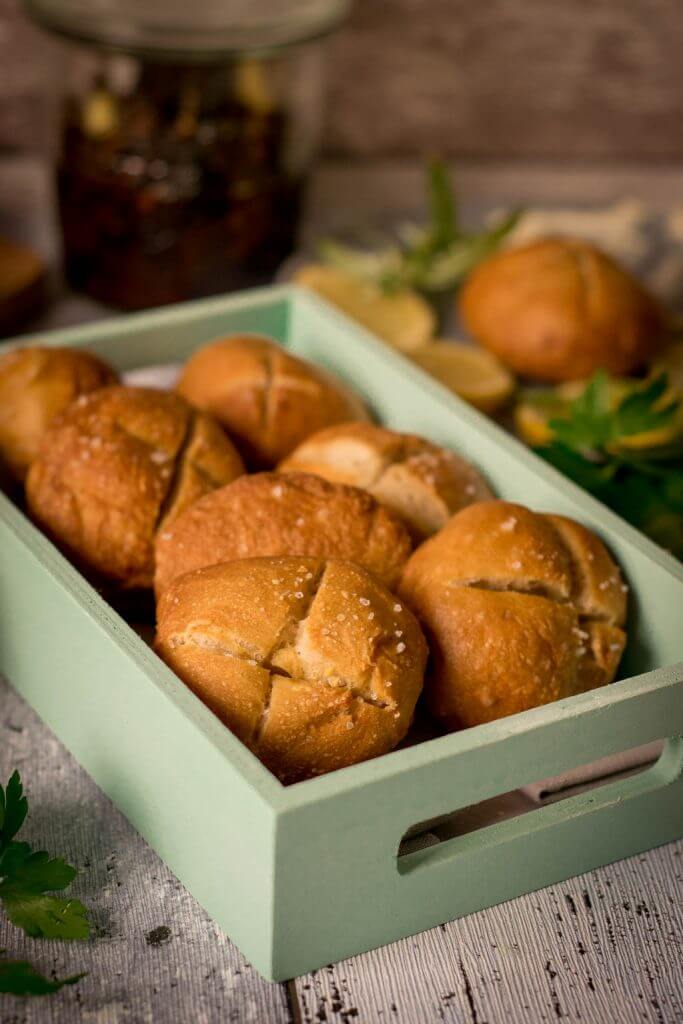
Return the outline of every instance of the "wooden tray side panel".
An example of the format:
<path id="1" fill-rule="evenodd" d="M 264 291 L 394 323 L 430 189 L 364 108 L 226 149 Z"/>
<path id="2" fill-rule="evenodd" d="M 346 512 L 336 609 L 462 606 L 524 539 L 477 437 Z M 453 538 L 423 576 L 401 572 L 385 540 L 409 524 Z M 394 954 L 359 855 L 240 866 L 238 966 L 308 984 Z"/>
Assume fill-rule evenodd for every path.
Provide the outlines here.
<path id="1" fill-rule="evenodd" d="M 593 760 L 596 750 L 616 751 L 675 729 L 683 734 L 683 665 L 670 671 L 670 684 L 653 688 L 651 677 L 632 681 L 632 691 L 606 715 L 599 703 L 574 712 L 570 705 L 555 722 L 538 715 L 538 725 L 515 734 L 513 719 L 492 725 L 513 727 L 470 730 L 459 756 L 432 765 L 430 771 L 405 771 L 404 776 L 367 785 L 354 800 L 333 797 L 280 818 L 278 834 L 274 978 L 282 979 L 473 912 L 683 836 L 683 738 L 670 739 L 658 763 L 643 772 L 397 859 L 400 836 L 425 813 L 437 815 L 487 799 L 545 774 L 550 765 L 574 766 Z"/>

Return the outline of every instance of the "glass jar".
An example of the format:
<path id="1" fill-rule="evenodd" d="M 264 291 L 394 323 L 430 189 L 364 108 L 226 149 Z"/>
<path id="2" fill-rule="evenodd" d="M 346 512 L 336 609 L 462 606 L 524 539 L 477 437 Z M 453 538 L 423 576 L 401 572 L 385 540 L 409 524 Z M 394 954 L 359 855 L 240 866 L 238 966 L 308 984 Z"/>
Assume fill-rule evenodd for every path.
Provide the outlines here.
<path id="1" fill-rule="evenodd" d="M 346 13 L 346 0 L 97 0 L 25 0 L 32 18 L 63 38 L 57 121 L 56 181 L 65 273 L 70 284 L 106 303 L 128 310 L 160 305 L 265 281 L 294 247 L 303 191 L 319 139 L 325 38 Z"/>

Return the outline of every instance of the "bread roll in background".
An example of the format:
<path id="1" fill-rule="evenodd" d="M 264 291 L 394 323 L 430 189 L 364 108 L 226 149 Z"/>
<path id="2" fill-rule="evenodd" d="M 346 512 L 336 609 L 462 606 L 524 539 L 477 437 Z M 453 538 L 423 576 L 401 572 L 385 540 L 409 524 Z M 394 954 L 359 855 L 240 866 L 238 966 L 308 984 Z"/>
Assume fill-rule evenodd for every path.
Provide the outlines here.
<path id="1" fill-rule="evenodd" d="M 415 435 L 401 433 L 366 423 L 348 423 L 325 429 L 309 437 L 281 463 L 279 469 L 284 472 L 295 471 L 312 473 L 331 481 L 352 485 L 365 489 L 403 520 L 416 540 L 420 541 L 438 531 L 454 513 L 471 503 L 494 497 L 484 479 L 472 465 L 454 453 Z"/>
<path id="2" fill-rule="evenodd" d="M 155 648 L 159 655 L 253 752 L 284 782 L 292 782 L 328 772 L 390 751 L 403 739 L 410 725 L 422 684 L 427 651 L 425 642 L 415 618 L 392 593 L 359 566 L 333 560 L 287 557 L 243 559 L 198 570 L 178 578 L 166 591 L 160 603 Z"/>
<path id="3" fill-rule="evenodd" d="M 656 354 L 664 338 L 664 319 L 656 302 L 630 273 L 594 246 L 579 240 L 547 239 L 497 253 L 480 264 L 468 278 L 459 295 L 459 312 L 467 329 L 477 341 L 518 374 L 546 381 L 560 381 L 584 378 L 601 368 L 616 374 L 628 374 L 641 368 Z"/>
<path id="4" fill-rule="evenodd" d="M 157 530 L 165 528 L 189 503 L 240 475 L 244 470 L 240 456 L 221 428 L 211 417 L 193 410 L 180 396 L 151 389 L 109 387 L 80 397 L 46 430 L 40 450 L 29 471 L 26 490 L 29 509 L 33 517 L 62 546 L 87 573 L 127 588 L 150 587 L 154 570 L 154 538 Z"/>
<path id="5" fill-rule="evenodd" d="M 43 435 L 55 416 L 63 411 L 80 395 L 117 382 L 116 372 L 103 361 L 87 351 L 76 349 L 30 346 L 11 350 L 0 358 L 0 460 L 16 480 L 23 482 L 30 464 L 37 455 Z"/>
<path id="6" fill-rule="evenodd" d="M 318 368 L 288 353 L 279 345 L 266 338 L 252 335 L 235 335 L 208 344 L 198 350 L 186 363 L 177 386 L 178 391 L 194 405 L 213 414 L 236 441 L 248 464 L 255 469 L 272 468 L 310 434 L 328 425 L 355 419 L 367 420 L 368 414 L 360 399 L 340 381 Z"/>
<path id="7" fill-rule="evenodd" d="M 540 514 L 510 502 L 492 501 L 473 505 L 456 514 L 442 530 L 416 550 L 406 565 L 399 592 L 416 613 L 430 642 L 432 664 L 425 691 L 431 712 L 448 727 L 474 726 L 613 681 L 625 645 L 626 589 L 618 568 L 600 540 L 582 525 L 561 516 Z"/>
<path id="8" fill-rule="evenodd" d="M 395 584 L 412 548 L 409 533 L 399 518 L 363 490 L 329 482 L 313 475 L 296 473 L 263 473 L 243 477 L 197 501 L 157 535 L 155 588 L 158 598 L 174 579 L 186 572 L 220 562 L 259 556 L 301 555 L 342 559 L 359 563 L 391 587 Z"/>

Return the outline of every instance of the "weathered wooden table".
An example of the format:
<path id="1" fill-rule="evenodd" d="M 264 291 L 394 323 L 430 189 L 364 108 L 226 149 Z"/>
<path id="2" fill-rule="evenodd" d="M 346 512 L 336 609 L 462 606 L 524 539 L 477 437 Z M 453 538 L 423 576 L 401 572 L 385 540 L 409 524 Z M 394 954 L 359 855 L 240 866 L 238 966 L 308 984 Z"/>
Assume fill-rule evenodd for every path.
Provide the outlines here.
<path id="1" fill-rule="evenodd" d="M 5 781 L 15 766 L 22 773 L 31 803 L 25 837 L 66 857 L 82 870 L 72 890 L 89 906 L 95 927 L 92 940 L 86 945 L 29 940 L 0 918 L 0 950 L 35 961 L 47 973 L 89 972 L 79 985 L 40 1000 L 0 996 L 0 1024 L 69 1024 L 217 1024 L 224 1021 L 285 1022 L 395 1022 L 399 1024 L 445 1021 L 495 1024 L 560 1020 L 607 1023 L 649 1021 L 667 1024 L 683 1021 L 683 842 L 670 845 L 280 985 L 265 983 L 28 707 L 0 679 L 0 778 Z M 608 200 L 626 192 L 663 202 L 683 200 L 680 175 L 667 171 L 565 172 L 539 168 L 485 169 L 470 167 L 463 170 L 464 185 L 479 198 L 563 200 Z M 0 197 L 14 196 L 3 212 L 23 236 L 53 253 L 42 170 L 31 163 L 12 161 L 0 166 Z M 312 203 L 312 222 L 319 222 L 333 204 L 355 207 L 360 217 L 376 210 L 388 188 L 385 173 L 333 167 L 322 175 Z M 419 176 L 412 167 L 393 168 L 397 206 L 404 210 L 415 199 Z M 100 312 L 85 300 L 69 299 L 50 314 L 49 323 L 81 321 Z"/>

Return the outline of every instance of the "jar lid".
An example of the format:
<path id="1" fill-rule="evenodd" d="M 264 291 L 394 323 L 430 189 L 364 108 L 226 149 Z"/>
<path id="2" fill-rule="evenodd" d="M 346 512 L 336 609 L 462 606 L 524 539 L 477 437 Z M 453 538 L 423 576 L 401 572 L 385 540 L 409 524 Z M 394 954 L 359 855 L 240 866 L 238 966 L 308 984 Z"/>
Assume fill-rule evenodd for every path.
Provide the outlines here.
<path id="1" fill-rule="evenodd" d="M 51 0 L 50 0 L 23 0 L 28 14 L 42 26 L 67 37 L 114 49 L 148 53 L 152 55 L 194 57 L 270 50 L 319 37 L 328 33 L 338 25 L 348 11 L 350 0 Z"/>

